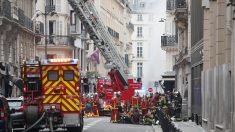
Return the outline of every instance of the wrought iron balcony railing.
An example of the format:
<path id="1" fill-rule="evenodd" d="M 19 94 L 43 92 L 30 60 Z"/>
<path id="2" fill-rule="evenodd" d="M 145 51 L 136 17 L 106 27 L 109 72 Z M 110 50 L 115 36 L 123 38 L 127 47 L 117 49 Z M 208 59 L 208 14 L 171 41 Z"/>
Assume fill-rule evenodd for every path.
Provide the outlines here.
<path id="1" fill-rule="evenodd" d="M 55 5 L 46 5 L 45 10 L 46 8 L 46 13 L 54 12 L 55 10 Z"/>
<path id="2" fill-rule="evenodd" d="M 0 16 L 3 16 L 8 18 L 11 19 L 11 3 L 7 0 L 0 0 Z"/>
<path id="3" fill-rule="evenodd" d="M 175 8 L 175 0 L 167 0 L 166 9 L 166 10 L 170 11 L 168 10 L 174 10 Z"/>
<path id="4" fill-rule="evenodd" d="M 187 7 L 186 0 L 176 0 L 176 8 L 179 9 L 183 9 Z"/>
<path id="5" fill-rule="evenodd" d="M 49 46 L 50 45 L 54 45 L 59 46 L 59 45 L 64 46 L 74 46 L 74 39 L 72 37 L 68 36 L 49 36 L 51 35 L 47 36 Z M 45 45 L 45 40 L 44 42 L 45 37 L 43 40 L 40 40 L 42 41 L 37 44 L 39 45 Z"/>
<path id="6" fill-rule="evenodd" d="M 72 37 L 66 36 L 49 36 L 49 44 L 62 45 L 68 45 L 73 46 L 74 44 L 74 39 L 70 38 Z"/>
<path id="7" fill-rule="evenodd" d="M 18 9 L 18 13 L 19 23 L 23 26 L 33 31 L 33 22 L 29 17 L 25 16 L 24 11 L 22 9 Z"/>
<path id="8" fill-rule="evenodd" d="M 168 35 L 166 36 L 161 36 L 161 46 L 164 47 L 169 47 L 169 46 L 173 47 L 177 47 L 178 45 L 178 37 L 175 35 Z"/>
<path id="9" fill-rule="evenodd" d="M 130 22 L 129 22 L 126 27 L 131 30 L 134 31 L 134 25 Z"/>
<path id="10" fill-rule="evenodd" d="M 166 10 L 167 9 L 169 11 L 179 9 L 186 9 L 187 7 L 187 5 L 186 0 L 167 0 Z"/>

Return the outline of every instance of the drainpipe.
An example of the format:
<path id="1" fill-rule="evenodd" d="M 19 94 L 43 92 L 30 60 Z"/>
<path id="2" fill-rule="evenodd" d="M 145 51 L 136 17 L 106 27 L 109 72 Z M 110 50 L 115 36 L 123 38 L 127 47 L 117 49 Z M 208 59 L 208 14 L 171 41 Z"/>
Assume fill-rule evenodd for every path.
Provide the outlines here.
<path id="1" fill-rule="evenodd" d="M 228 10 L 230 14 L 229 14 L 231 18 L 232 22 L 231 20 L 231 33 L 232 31 L 231 36 L 231 86 L 234 86 L 235 82 L 235 44 L 234 46 L 235 40 L 235 36 L 234 38 L 235 32 L 235 9 L 233 5 L 229 5 L 227 10 Z M 233 125 L 232 124 L 234 124 L 235 122 L 235 104 L 234 106 L 235 101 L 234 94 L 235 96 L 235 91 L 232 87 L 231 89 L 231 94 L 233 94 L 229 96 L 231 96 L 231 115 L 232 119 L 230 120 L 232 120 L 231 124 L 232 126 L 231 127 L 232 131 L 235 131 L 235 126 Z M 227 3 L 234 3 L 235 5 L 235 0 L 227 0 Z"/>
<path id="2" fill-rule="evenodd" d="M 223 96 L 228 95 L 227 97 L 224 97 L 224 99 L 228 98 L 228 101 L 224 102 L 225 104 L 224 103 L 225 108 L 223 114 L 224 112 L 223 120 L 225 129 L 228 130 L 230 129 L 231 131 L 232 122 L 230 120 L 231 115 L 230 117 L 230 115 L 232 111 L 232 106 L 234 105 L 231 105 L 233 101 L 232 100 L 233 95 L 229 93 L 233 93 L 232 90 L 231 86 L 233 86 L 234 85 L 229 86 L 228 84 L 227 87 L 225 90 L 225 95 Z M 231 36 L 232 34 L 232 6 L 230 5 L 229 7 L 228 5 L 226 9 L 226 45 L 226 49 L 230 48 L 230 45 L 232 45 L 231 41 L 233 41 L 233 37 Z M 227 52 L 225 51 L 228 51 L 229 50 L 224 51 L 226 60 L 225 59 L 226 63 L 225 61 L 226 64 L 230 64 L 230 57 L 234 57 L 233 56 L 229 56 L 229 53 Z M 230 0 L 226 0 L 227 5 L 230 3 Z M 231 51 L 232 53 L 232 48 Z"/>

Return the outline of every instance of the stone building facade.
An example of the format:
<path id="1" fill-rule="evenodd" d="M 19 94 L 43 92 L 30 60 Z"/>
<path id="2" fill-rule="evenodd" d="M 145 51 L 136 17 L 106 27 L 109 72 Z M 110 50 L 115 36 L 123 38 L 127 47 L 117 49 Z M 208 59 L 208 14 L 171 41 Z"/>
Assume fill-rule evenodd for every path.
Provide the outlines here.
<path id="1" fill-rule="evenodd" d="M 36 8 L 35 5 L 35 1 L 37 0 L 2 0 L 0 3 L 1 8 L 0 11 L 0 59 L 1 65 L 2 65 L 8 69 L 10 75 L 18 77 L 19 75 L 20 77 L 20 66 L 23 62 L 24 60 L 35 59 L 36 52 L 35 41 L 37 41 L 41 39 L 41 34 L 44 30 L 37 30 L 40 32 L 36 32 L 35 27 L 35 22 L 31 20 L 34 14 Z M 2 69 L 1 70 L 1 86 L 5 88 L 5 84 L 7 84 L 10 82 L 4 82 L 2 78 L 3 76 L 6 72 Z M 15 91 L 13 96 L 16 96 L 17 91 L 16 93 Z"/>
<path id="2" fill-rule="evenodd" d="M 235 1 L 225 0 L 218 0 L 214 1 L 204 0 L 202 4 L 204 7 L 203 14 L 204 12 L 203 31 L 203 59 L 202 84 L 202 124 L 204 128 L 208 131 L 223 132 L 230 132 L 235 131 L 234 128 L 235 124 L 234 123 L 234 81 L 232 80 L 234 77 L 234 49 L 231 47 L 234 47 L 234 4 L 230 4 Z"/>

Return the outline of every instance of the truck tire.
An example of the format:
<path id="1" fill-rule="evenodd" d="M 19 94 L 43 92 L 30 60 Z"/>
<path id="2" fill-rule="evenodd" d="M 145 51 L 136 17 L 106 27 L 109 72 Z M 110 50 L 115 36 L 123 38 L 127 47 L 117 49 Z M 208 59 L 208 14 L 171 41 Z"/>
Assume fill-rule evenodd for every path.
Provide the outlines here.
<path id="1" fill-rule="evenodd" d="M 39 114 L 38 110 L 38 106 L 27 106 L 25 110 L 25 117 L 26 121 L 25 119 L 26 127 L 28 128 L 35 123 L 38 119 L 39 115 L 37 114 Z M 32 128 L 32 129 L 28 131 L 30 132 L 36 132 L 40 131 L 36 128 Z"/>

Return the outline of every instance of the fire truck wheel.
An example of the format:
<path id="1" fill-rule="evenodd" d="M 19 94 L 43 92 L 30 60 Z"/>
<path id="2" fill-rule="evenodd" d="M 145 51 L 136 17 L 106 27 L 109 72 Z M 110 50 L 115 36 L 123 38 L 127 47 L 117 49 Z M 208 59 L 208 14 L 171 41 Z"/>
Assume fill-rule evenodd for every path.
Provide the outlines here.
<path id="1" fill-rule="evenodd" d="M 36 106 L 27 106 L 25 111 L 25 115 L 26 119 L 25 117 L 27 125 L 31 125 L 35 123 L 38 119 L 38 113 L 39 115 L 38 111 L 38 107 Z"/>

